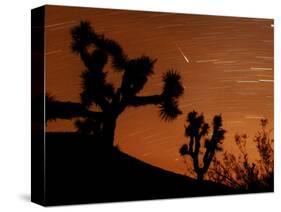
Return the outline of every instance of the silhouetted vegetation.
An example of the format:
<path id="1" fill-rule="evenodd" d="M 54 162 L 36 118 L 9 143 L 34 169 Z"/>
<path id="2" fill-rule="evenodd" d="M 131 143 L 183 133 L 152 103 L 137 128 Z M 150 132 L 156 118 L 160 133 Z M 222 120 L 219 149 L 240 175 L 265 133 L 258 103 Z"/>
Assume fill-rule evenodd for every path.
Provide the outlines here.
<path id="1" fill-rule="evenodd" d="M 195 111 L 188 113 L 186 121 L 188 125 L 185 128 L 185 135 L 189 141 L 180 148 L 180 153 L 183 157 L 190 156 L 192 160 L 193 164 L 193 169 L 197 176 L 197 181 L 202 181 L 205 175 L 208 170 L 216 152 L 218 151 L 222 151 L 221 145 L 224 138 L 225 131 L 222 127 L 222 119 L 221 115 L 216 115 L 213 119 L 213 129 L 212 134 L 210 139 L 205 137 L 208 134 L 210 128 L 209 124 L 205 122 L 203 114 L 200 115 Z M 203 157 L 202 166 L 199 161 L 202 141 L 205 138 L 204 145 L 205 151 Z"/>
<path id="2" fill-rule="evenodd" d="M 256 148 L 259 158 L 251 162 L 249 158 L 249 153 L 247 149 L 248 136 L 245 134 L 238 135 L 240 134 L 235 135 L 235 142 L 239 150 L 239 154 L 233 154 L 228 152 L 224 152 L 222 160 L 215 158 L 212 167 L 208 173 L 209 179 L 238 189 L 243 190 L 250 192 L 265 191 L 273 191 L 273 182 L 274 170 L 273 166 L 274 162 L 273 145 L 273 140 L 271 137 L 272 130 L 267 128 L 268 123 L 267 119 L 262 119 L 260 123 L 261 128 L 256 134 L 253 140 L 256 144 Z"/>
<path id="3" fill-rule="evenodd" d="M 75 125 L 80 133 L 99 136 L 104 144 L 108 148 L 112 148 L 114 140 L 114 136 L 117 118 L 128 107 L 135 107 L 147 105 L 157 105 L 160 110 L 159 114 L 162 120 L 169 121 L 175 119 L 178 115 L 182 113 L 178 107 L 178 98 L 183 94 L 184 90 L 181 81 L 181 77 L 175 70 L 171 69 L 164 73 L 162 79 L 164 84 L 162 93 L 156 95 L 146 96 L 139 96 L 138 94 L 144 87 L 148 80 L 148 77 L 154 73 L 153 68 L 156 61 L 146 56 L 139 57 L 130 59 L 123 51 L 120 45 L 115 41 L 105 38 L 104 35 L 96 33 L 91 27 L 88 22 L 81 22 L 79 26 L 74 27 L 71 32 L 72 38 L 72 50 L 79 55 L 86 69 L 81 73 L 82 85 L 82 91 L 80 94 L 81 103 L 75 103 L 54 101 L 48 101 L 47 108 L 48 120 L 58 118 L 70 119 L 76 117 L 81 117 L 77 120 Z M 121 78 L 121 83 L 119 87 L 113 83 L 107 82 L 106 78 L 108 73 L 104 70 L 106 64 L 110 64 L 112 69 L 120 74 Z"/>
<path id="4" fill-rule="evenodd" d="M 80 103 L 68 102 L 64 102 L 56 100 L 55 97 L 52 96 L 48 94 L 46 96 L 46 117 L 47 121 L 59 119 L 69 119 L 77 117 L 86 117 L 93 118 L 96 120 L 102 119 L 101 113 L 97 113 L 93 111 L 88 110 L 81 105 Z"/>

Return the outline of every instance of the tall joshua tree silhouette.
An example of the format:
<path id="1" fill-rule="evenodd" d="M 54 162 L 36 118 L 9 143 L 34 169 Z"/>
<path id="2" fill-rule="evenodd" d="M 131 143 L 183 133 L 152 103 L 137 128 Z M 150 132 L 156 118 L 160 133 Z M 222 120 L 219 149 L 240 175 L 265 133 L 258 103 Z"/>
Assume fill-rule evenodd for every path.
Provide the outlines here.
<path id="1" fill-rule="evenodd" d="M 212 160 L 214 156 L 216 151 L 222 151 L 222 148 L 220 146 L 224 138 L 225 131 L 222 127 L 222 119 L 221 115 L 214 116 L 213 121 L 213 129 L 211 139 L 206 138 L 204 148 L 205 146 L 205 153 L 204 153 L 202 166 L 200 166 L 199 158 L 202 138 L 207 135 L 210 127 L 208 123 L 205 123 L 203 114 L 200 115 L 195 111 L 188 113 L 186 120 L 188 124 L 185 128 L 185 136 L 189 139 L 189 143 L 183 145 L 180 149 L 180 154 L 183 156 L 188 155 L 192 158 L 193 162 L 193 167 L 194 171 L 197 175 L 197 180 L 202 181 L 206 172 L 210 166 Z"/>
<path id="2" fill-rule="evenodd" d="M 93 106 L 100 109 L 94 111 L 91 115 L 75 123 L 79 131 L 83 132 L 85 128 L 87 133 L 93 133 L 94 130 L 99 131 L 103 143 L 108 147 L 113 147 L 114 135 L 117 119 L 122 112 L 128 107 L 135 107 L 147 105 L 157 105 L 160 110 L 159 114 L 162 119 L 168 121 L 175 119 L 178 115 L 182 113 L 178 107 L 178 98 L 183 94 L 184 90 L 181 81 L 181 76 L 174 70 L 168 70 L 162 77 L 164 84 L 162 93 L 157 95 L 145 96 L 136 95 L 142 90 L 148 79 L 153 73 L 153 66 L 156 61 L 146 56 L 143 56 L 131 59 L 124 53 L 120 45 L 115 41 L 105 38 L 104 35 L 96 33 L 89 23 L 84 21 L 77 26 L 73 28 L 71 32 L 72 38 L 72 48 L 73 52 L 78 54 L 87 69 L 81 73 L 82 83 L 82 91 L 80 94 L 81 104 L 85 111 L 93 111 Z M 120 88 L 114 87 L 113 84 L 106 81 L 107 73 L 104 69 L 106 64 L 111 62 L 112 69 L 122 75 Z M 99 118 L 98 127 L 95 115 Z M 97 126 L 91 126 L 94 121 Z"/>

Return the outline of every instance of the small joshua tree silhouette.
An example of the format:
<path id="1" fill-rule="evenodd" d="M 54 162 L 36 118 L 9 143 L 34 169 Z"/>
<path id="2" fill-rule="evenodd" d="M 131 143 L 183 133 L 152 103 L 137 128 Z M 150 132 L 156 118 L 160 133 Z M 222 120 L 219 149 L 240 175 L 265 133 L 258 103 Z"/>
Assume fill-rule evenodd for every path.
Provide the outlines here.
<path id="1" fill-rule="evenodd" d="M 200 166 L 199 158 L 202 139 L 207 135 L 210 127 L 207 123 L 205 123 L 203 114 L 200 115 L 195 111 L 188 113 L 186 120 L 188 124 L 185 128 L 185 136 L 189 139 L 188 143 L 184 144 L 180 149 L 180 153 L 183 157 L 187 155 L 190 156 L 193 162 L 193 169 L 197 176 L 197 181 L 202 181 L 209 167 L 214 156 L 216 151 L 222 151 L 221 145 L 224 138 L 225 131 L 222 127 L 222 119 L 221 115 L 216 115 L 213 119 L 213 129 L 211 139 L 205 139 L 205 153 L 204 153 L 202 166 Z"/>

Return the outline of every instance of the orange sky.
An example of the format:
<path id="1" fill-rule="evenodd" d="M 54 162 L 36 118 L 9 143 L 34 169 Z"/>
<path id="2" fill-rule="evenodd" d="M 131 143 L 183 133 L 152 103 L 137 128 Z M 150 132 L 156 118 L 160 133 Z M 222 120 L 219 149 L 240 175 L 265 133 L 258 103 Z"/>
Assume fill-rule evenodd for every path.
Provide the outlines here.
<path id="1" fill-rule="evenodd" d="M 184 134 L 184 122 L 187 113 L 193 110 L 204 113 L 206 119 L 210 124 L 213 116 L 221 113 L 223 118 L 223 128 L 227 130 L 224 149 L 230 151 L 236 151 L 233 137 L 236 132 L 244 132 L 252 137 L 259 127 L 259 119 L 263 117 L 268 118 L 270 127 L 273 127 L 273 20 L 267 19 L 257 19 L 165 13 L 158 13 L 134 11 L 48 6 L 46 10 L 46 51 L 47 91 L 53 95 L 59 100 L 78 102 L 81 89 L 80 74 L 85 69 L 79 57 L 71 52 L 70 46 L 71 42 L 70 29 L 82 20 L 88 20 L 96 31 L 119 43 L 130 57 L 146 55 L 157 59 L 153 75 L 140 95 L 160 94 L 162 87 L 161 76 L 168 68 L 176 68 L 182 76 L 186 94 L 180 99 L 180 104 L 183 114 L 174 121 L 168 123 L 160 120 L 157 107 L 149 106 L 126 109 L 118 119 L 115 137 L 115 143 L 119 145 L 122 150 L 140 159 L 166 169 L 181 173 L 186 172 L 182 160 L 179 156 L 178 150 L 182 143 L 186 141 Z M 60 120 L 48 123 L 47 131 L 74 131 L 73 120 Z M 107 69 L 110 73 L 107 79 L 117 85 L 121 74 L 110 72 L 109 65 Z M 249 144 L 249 150 L 253 152 L 254 144 Z"/>

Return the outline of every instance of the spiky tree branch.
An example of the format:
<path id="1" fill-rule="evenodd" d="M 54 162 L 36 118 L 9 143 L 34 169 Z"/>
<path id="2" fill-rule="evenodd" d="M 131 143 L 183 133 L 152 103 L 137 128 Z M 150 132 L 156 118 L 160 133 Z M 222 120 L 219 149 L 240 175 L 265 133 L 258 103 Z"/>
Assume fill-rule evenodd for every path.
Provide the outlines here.
<path id="1" fill-rule="evenodd" d="M 142 97 L 136 95 L 141 91 L 148 80 L 148 77 L 153 74 L 153 67 L 156 61 L 146 56 L 130 59 L 124 53 L 119 44 L 112 40 L 106 38 L 102 35 L 97 33 L 93 30 L 88 22 L 81 22 L 80 25 L 72 29 L 72 36 L 73 40 L 72 45 L 72 50 L 80 55 L 81 59 L 88 70 L 83 72 L 82 77 L 83 92 L 81 94 L 82 103 L 89 106 L 93 103 L 97 104 L 105 111 L 113 109 L 109 106 L 114 102 L 115 106 L 119 104 L 119 112 L 122 112 L 126 106 L 138 106 L 150 104 L 159 105 L 161 118 L 165 120 L 170 120 L 176 118 L 181 112 L 178 108 L 178 104 L 177 100 L 183 93 L 183 88 L 180 75 L 175 70 L 170 70 L 165 73 L 162 78 L 164 85 L 162 94 Z M 112 65 L 115 71 L 123 72 L 123 74 L 120 88 L 115 91 L 112 84 L 106 82 L 106 74 L 103 69 L 108 60 L 108 56 L 112 58 Z M 89 46 L 93 48 L 91 53 L 88 49 Z"/>
<path id="2" fill-rule="evenodd" d="M 151 104 L 158 105 L 156 104 L 161 104 L 163 102 L 163 98 L 162 95 L 154 95 L 150 96 L 136 96 L 129 98 L 128 98 L 127 102 L 128 106 L 134 106 L 134 107 L 146 105 Z"/>
<path id="3" fill-rule="evenodd" d="M 47 121 L 51 120 L 62 119 L 68 119 L 78 117 L 88 117 L 92 119 L 101 120 L 103 117 L 103 113 L 99 112 L 94 112 L 89 110 L 84 107 L 79 103 L 69 102 L 65 102 L 59 101 L 47 94 L 46 99 L 46 117 Z"/>

